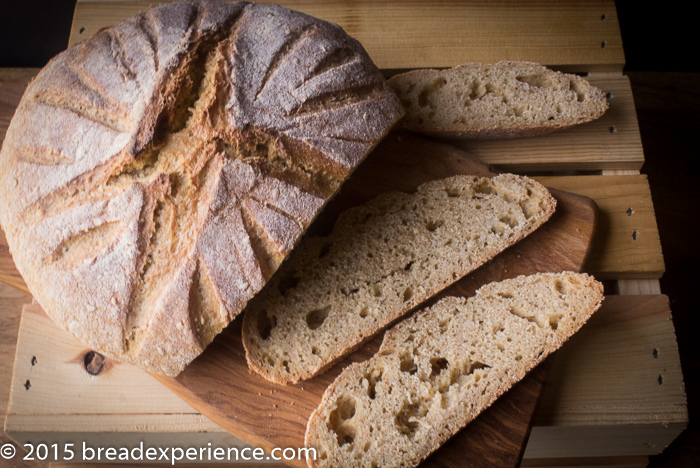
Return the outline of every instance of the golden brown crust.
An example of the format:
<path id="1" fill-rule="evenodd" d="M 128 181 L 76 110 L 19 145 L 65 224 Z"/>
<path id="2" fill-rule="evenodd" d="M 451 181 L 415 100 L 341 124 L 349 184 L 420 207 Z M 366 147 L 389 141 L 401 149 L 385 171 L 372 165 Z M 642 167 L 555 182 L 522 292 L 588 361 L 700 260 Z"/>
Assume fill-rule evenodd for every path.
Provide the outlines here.
<path id="1" fill-rule="evenodd" d="M 93 348 L 158 373 L 176 375 L 232 320 L 269 278 L 328 199 L 402 114 L 401 106 L 361 46 L 337 26 L 276 6 L 203 1 L 176 3 L 154 8 L 105 30 L 54 58 L 28 87 L 3 142 L 0 172 L 1 218 L 15 262 L 38 301 L 56 321 Z"/>

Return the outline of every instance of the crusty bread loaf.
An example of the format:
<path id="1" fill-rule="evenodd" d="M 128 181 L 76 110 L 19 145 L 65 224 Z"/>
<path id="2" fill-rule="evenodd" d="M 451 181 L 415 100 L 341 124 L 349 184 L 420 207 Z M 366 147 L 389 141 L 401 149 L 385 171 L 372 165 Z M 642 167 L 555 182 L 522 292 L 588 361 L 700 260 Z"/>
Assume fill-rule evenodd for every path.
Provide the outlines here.
<path id="1" fill-rule="evenodd" d="M 244 315 L 243 341 L 249 366 L 268 380 L 285 384 L 309 378 L 321 372 L 409 310 L 481 265 L 543 224 L 553 213 L 556 203 L 545 187 L 526 177 L 504 174 L 491 179 L 471 176 L 457 176 L 424 184 L 414 194 L 388 193 L 342 214 L 328 237 L 305 238 L 265 289 L 251 302 Z"/>
<path id="2" fill-rule="evenodd" d="M 593 120 L 603 115 L 607 108 L 607 101 L 603 92 L 588 83 L 583 77 L 551 71 L 541 65 L 525 62 L 501 62 L 491 65 L 475 63 L 466 64 L 447 70 L 417 70 L 394 76 L 389 81 L 390 86 L 397 92 L 407 112 L 400 125 L 413 131 L 438 136 L 469 139 L 499 139 L 543 134 Z"/>
<path id="3" fill-rule="evenodd" d="M 600 305 L 603 298 L 602 285 L 587 274 L 565 273 L 524 276 L 483 286 L 472 299 L 447 297 L 428 309 L 419 312 L 387 332 L 378 354 L 369 360 L 349 366 L 325 392 L 321 403 L 311 416 L 307 427 L 305 445 L 317 449 L 317 459 L 308 461 L 309 466 L 328 467 L 409 467 L 417 464 L 473 419 L 580 328 Z"/>
<path id="4" fill-rule="evenodd" d="M 328 199 L 403 112 L 399 102 L 359 43 L 345 34 L 340 27 L 277 6 L 219 2 L 185 2 L 157 7 L 105 30 L 54 58 L 29 85 L 6 135 L 0 158 L 0 215 L 14 259 L 34 296 L 53 319 L 94 349 L 158 373 L 176 375 L 197 356 L 263 286 Z"/>

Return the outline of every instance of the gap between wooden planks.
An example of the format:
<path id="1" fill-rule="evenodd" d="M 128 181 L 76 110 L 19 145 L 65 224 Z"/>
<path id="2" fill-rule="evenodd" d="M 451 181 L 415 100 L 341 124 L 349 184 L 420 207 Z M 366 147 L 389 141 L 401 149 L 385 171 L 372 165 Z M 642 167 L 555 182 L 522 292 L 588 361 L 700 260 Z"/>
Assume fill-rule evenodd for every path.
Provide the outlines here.
<path id="1" fill-rule="evenodd" d="M 450 67 L 470 61 L 493 62 L 504 59 L 533 61 L 574 71 L 623 71 L 624 54 L 615 5 L 613 0 L 577 1 L 529 0 L 525 2 L 469 0 L 438 0 L 429 3 L 397 0 L 375 2 L 370 0 L 342 1 L 301 0 L 281 2 L 266 0 L 257 3 L 279 4 L 340 25 L 350 35 L 361 42 L 380 69 L 405 69 L 435 67 Z M 73 45 L 91 36 L 101 28 L 117 23 L 148 8 L 169 2 L 131 1 L 79 1 L 76 5 L 69 43 Z"/>
<path id="2" fill-rule="evenodd" d="M 659 453 L 687 424 L 687 412 L 680 365 L 666 295 L 650 296 L 609 296 L 591 321 L 558 352 L 525 455 L 531 458 L 581 456 L 638 455 Z M 83 357 L 88 350 L 51 321 L 37 305 L 26 305 L 22 315 L 6 428 L 7 433 L 20 443 L 30 441 L 86 441 L 97 445 L 109 437 L 111 441 L 127 444 L 141 441 L 156 444 L 216 444 L 231 446 L 241 443 L 196 412 L 139 368 L 109 360 L 105 371 L 95 378 L 84 370 Z M 600 434 L 607 434 L 609 444 L 602 444 Z"/>

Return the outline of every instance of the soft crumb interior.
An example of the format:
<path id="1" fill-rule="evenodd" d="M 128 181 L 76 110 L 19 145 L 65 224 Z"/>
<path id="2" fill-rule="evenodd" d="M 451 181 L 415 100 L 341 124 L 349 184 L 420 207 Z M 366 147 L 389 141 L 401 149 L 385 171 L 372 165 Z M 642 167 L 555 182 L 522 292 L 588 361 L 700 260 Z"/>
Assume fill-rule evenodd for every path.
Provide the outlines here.
<path id="1" fill-rule="evenodd" d="M 459 429 L 469 422 L 530 369 L 558 347 L 586 321 L 599 306 L 602 299 L 602 286 L 586 274 L 564 273 L 535 275 L 486 285 L 472 298 L 447 298 L 398 325 L 387 334 L 378 354 L 369 361 L 349 367 L 328 389 L 321 405 L 311 418 L 305 442 L 319 450 L 320 458 L 314 466 L 414 466 Z"/>
<path id="2" fill-rule="evenodd" d="M 502 62 L 494 65 L 470 64 L 447 70 L 426 70 L 410 72 L 393 78 L 388 82 L 399 96 L 407 112 L 403 123 L 410 127 L 430 129 L 487 128 L 498 126 L 537 126 L 547 124 L 568 124 L 590 119 L 598 115 L 605 103 L 601 92 L 579 76 L 555 72 L 535 64 Z"/>
<path id="3" fill-rule="evenodd" d="M 553 212 L 554 200 L 544 187 L 530 179 L 508 174 L 491 179 L 468 176 L 459 176 L 422 185 L 415 194 L 391 193 L 341 215 L 330 237 L 305 239 L 266 288 L 248 307 L 244 322 L 244 341 L 249 362 L 257 372 L 276 382 L 294 382 L 316 374 L 392 321 L 480 265 L 542 224 Z"/>

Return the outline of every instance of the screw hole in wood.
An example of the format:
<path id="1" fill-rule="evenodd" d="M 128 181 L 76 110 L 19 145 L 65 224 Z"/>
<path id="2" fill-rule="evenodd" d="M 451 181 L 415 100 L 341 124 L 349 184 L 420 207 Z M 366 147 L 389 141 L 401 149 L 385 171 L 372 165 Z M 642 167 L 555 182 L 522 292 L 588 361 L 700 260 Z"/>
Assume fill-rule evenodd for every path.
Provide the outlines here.
<path id="1" fill-rule="evenodd" d="M 653 351 L 653 356 L 656 360 L 658 358 L 659 354 L 659 350 L 656 348 L 654 348 Z"/>
<path id="2" fill-rule="evenodd" d="M 81 27 L 79 30 L 79 34 L 83 34 L 85 30 L 85 27 Z"/>
<path id="3" fill-rule="evenodd" d="M 602 14 L 601 17 L 601 21 L 605 21 L 606 19 L 606 14 Z"/>
<path id="4" fill-rule="evenodd" d="M 634 213 L 634 211 L 630 206 L 626 212 L 627 215 L 630 216 Z"/>
<path id="5" fill-rule="evenodd" d="M 660 374 L 658 377 L 658 384 L 661 385 L 663 384 L 663 375 Z"/>
<path id="6" fill-rule="evenodd" d="M 607 92 L 605 95 L 606 99 L 609 100 L 613 97 L 613 96 L 611 92 Z"/>
<path id="7" fill-rule="evenodd" d="M 614 126 L 610 126 L 609 128 L 609 132 L 612 134 L 616 133 L 617 131 L 616 127 Z"/>
<path id="8" fill-rule="evenodd" d="M 103 355 L 91 350 L 85 354 L 84 359 L 84 367 L 87 372 L 91 375 L 95 376 L 101 373 L 103 369 L 105 360 Z"/>
<path id="9" fill-rule="evenodd" d="M 632 235 L 633 240 L 635 240 L 635 242 L 638 238 L 638 231 L 634 231 Z"/>
<path id="10" fill-rule="evenodd" d="M 606 41 L 602 41 L 601 46 L 602 48 L 606 48 Z"/>
<path id="11" fill-rule="evenodd" d="M 30 380 L 26 380 L 25 385 L 24 383 L 25 390 L 29 390 L 31 388 L 31 384 Z"/>
<path id="12" fill-rule="evenodd" d="M 32 357 L 30 362 L 32 366 L 35 366 L 37 364 L 37 360 L 36 356 L 34 356 Z"/>

